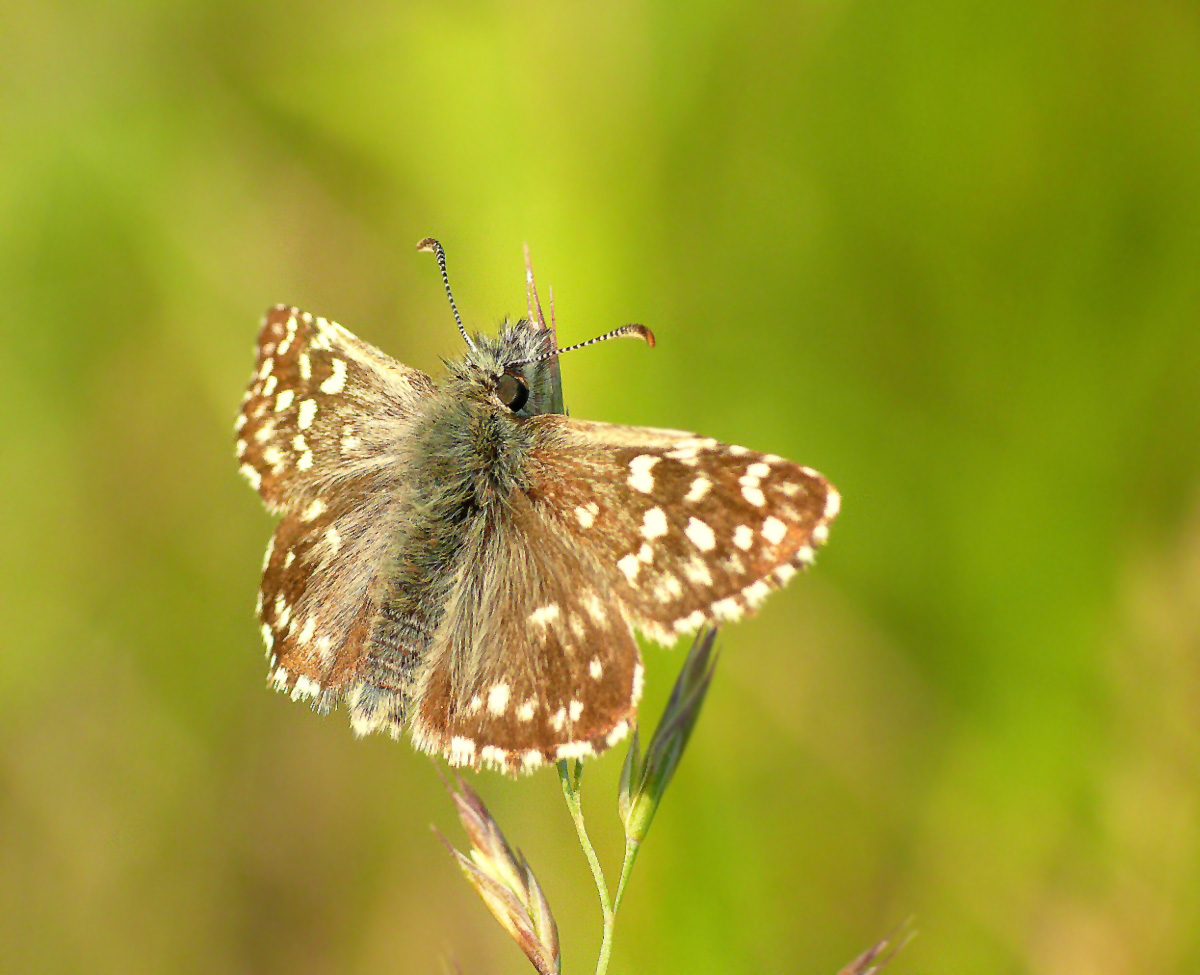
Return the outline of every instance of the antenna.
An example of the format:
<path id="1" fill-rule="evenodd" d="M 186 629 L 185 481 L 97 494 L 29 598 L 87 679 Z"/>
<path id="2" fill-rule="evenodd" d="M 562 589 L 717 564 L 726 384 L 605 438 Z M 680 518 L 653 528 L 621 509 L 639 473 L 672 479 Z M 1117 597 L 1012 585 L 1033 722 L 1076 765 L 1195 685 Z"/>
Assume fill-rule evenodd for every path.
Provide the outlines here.
<path id="1" fill-rule="evenodd" d="M 426 237 L 417 244 L 418 251 L 433 252 L 438 263 L 448 299 L 455 319 L 461 334 L 471 350 L 476 352 L 476 346 L 466 331 L 452 294 L 448 277 L 445 254 L 443 247 L 437 240 L 431 237 Z"/>
<path id="2" fill-rule="evenodd" d="M 612 339 L 626 336 L 643 339 L 652 349 L 655 344 L 655 338 L 653 332 L 646 326 L 639 324 L 629 324 L 604 334 L 583 342 L 553 351 L 531 359 L 517 361 L 508 364 L 513 366 L 531 364 L 543 361 L 562 354 Z"/>

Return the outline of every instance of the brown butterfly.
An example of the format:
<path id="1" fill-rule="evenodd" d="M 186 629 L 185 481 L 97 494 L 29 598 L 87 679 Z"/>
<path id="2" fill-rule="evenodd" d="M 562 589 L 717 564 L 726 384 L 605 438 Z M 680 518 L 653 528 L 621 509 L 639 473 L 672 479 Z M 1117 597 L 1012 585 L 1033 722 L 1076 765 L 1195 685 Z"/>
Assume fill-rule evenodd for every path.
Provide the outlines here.
<path id="1" fill-rule="evenodd" d="M 530 318 L 503 325 L 497 337 L 469 336 L 453 309 L 468 349 L 439 383 L 389 357 L 334 323 L 282 305 L 269 310 L 259 336 L 257 364 L 236 423 L 240 470 L 281 520 L 267 549 L 258 609 L 273 685 L 326 711 L 342 698 L 358 735 L 383 729 L 397 738 L 407 722 L 416 746 L 454 763 L 526 772 L 548 761 L 593 755 L 628 733 L 641 691 L 643 667 L 631 629 L 666 644 L 706 623 L 736 620 L 810 562 L 839 507 L 839 495 L 820 474 L 790 461 L 682 432 L 588 422 L 564 414 L 553 329 L 541 315 L 530 275 Z M 626 326 L 596 340 L 628 334 L 654 340 L 643 326 Z M 420 245 L 435 252 L 445 280 L 444 253 L 435 240 Z"/>

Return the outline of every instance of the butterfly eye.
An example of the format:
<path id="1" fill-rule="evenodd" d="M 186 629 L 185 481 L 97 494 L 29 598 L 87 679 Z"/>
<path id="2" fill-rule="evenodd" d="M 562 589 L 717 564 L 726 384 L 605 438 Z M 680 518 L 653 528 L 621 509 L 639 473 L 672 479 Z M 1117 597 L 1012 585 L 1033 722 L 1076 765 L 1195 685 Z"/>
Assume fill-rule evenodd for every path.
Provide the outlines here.
<path id="1" fill-rule="evenodd" d="M 516 413 L 523 408 L 528 398 L 529 391 L 527 385 L 519 378 L 506 372 L 498 379 L 496 387 L 496 393 L 501 402 L 511 410 Z"/>

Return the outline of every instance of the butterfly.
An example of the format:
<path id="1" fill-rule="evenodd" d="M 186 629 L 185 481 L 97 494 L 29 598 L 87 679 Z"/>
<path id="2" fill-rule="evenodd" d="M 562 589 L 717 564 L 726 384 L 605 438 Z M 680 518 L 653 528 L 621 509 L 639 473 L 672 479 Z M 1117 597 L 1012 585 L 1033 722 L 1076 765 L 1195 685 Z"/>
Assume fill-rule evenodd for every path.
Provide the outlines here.
<path id="1" fill-rule="evenodd" d="M 545 321 L 526 256 L 530 317 L 503 324 L 496 338 L 468 334 L 453 302 L 442 246 L 429 237 L 418 246 L 434 251 L 467 352 L 448 365 L 441 383 L 394 360 L 332 321 L 279 304 L 268 312 L 258 338 L 257 362 L 235 426 L 241 472 L 280 520 L 265 553 L 257 613 L 269 660 L 269 683 L 323 712 L 343 701 L 357 735 L 383 731 L 397 738 L 408 725 L 415 747 L 457 764 L 525 773 L 546 762 L 595 755 L 629 733 L 642 688 L 643 666 L 633 630 L 666 644 L 706 624 L 736 620 L 811 562 L 841 504 L 838 493 L 818 472 L 782 458 L 680 431 L 605 424 L 566 416 L 557 361 L 562 352 L 624 334 L 655 341 L 646 328 L 633 324 L 568 349 L 556 349 L 554 325 Z"/>

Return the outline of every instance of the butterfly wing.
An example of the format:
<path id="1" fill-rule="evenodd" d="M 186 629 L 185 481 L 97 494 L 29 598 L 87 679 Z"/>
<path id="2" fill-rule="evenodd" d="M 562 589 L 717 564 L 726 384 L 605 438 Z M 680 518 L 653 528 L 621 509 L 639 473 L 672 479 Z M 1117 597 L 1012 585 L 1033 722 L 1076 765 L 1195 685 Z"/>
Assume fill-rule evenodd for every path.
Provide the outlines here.
<path id="1" fill-rule="evenodd" d="M 839 506 L 838 494 L 818 473 L 780 458 L 679 432 L 581 422 L 558 415 L 528 420 L 537 432 L 529 459 L 530 489 L 517 492 L 475 531 L 418 685 L 413 730 L 417 746 L 446 755 L 454 764 L 492 764 L 510 770 L 528 770 L 545 761 L 596 753 L 620 739 L 629 728 L 640 692 L 642 667 L 631 626 L 664 643 L 705 623 L 736 619 L 810 561 Z"/>
<path id="2" fill-rule="evenodd" d="M 454 764 L 483 764 L 511 771 L 528 771 L 547 761 L 593 754 L 617 742 L 628 732 L 640 692 L 642 673 L 639 651 L 621 607 L 610 600 L 605 587 L 612 569 L 604 566 L 574 532 L 563 531 L 536 500 L 525 492 L 514 492 L 507 504 L 486 516 L 466 537 L 460 567 L 416 689 L 412 726 L 414 743 L 421 749 L 445 755 Z"/>
<path id="3" fill-rule="evenodd" d="M 269 310 L 259 336 L 257 364 L 236 423 L 240 470 L 272 510 L 285 514 L 267 549 L 257 611 L 271 663 L 270 681 L 295 697 L 313 697 L 320 708 L 327 708 L 359 664 L 375 612 L 376 575 L 386 560 L 395 505 L 389 503 L 403 487 L 399 477 L 402 444 L 422 401 L 436 390 L 425 374 L 399 364 L 334 323 L 283 305 Z"/>
<path id="4" fill-rule="evenodd" d="M 541 495 L 560 523 L 583 531 L 599 560 L 617 566 L 612 595 L 622 603 L 631 621 L 649 637 L 665 644 L 707 622 L 729 622 L 754 609 L 771 592 L 813 561 L 815 548 L 826 542 L 829 524 L 840 509 L 840 495 L 818 472 L 780 457 L 682 432 L 622 426 L 549 417 L 543 420 L 550 448 L 540 452 L 539 461 L 548 469 Z M 586 470 L 586 476 L 568 476 L 564 467 Z"/>

